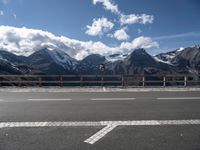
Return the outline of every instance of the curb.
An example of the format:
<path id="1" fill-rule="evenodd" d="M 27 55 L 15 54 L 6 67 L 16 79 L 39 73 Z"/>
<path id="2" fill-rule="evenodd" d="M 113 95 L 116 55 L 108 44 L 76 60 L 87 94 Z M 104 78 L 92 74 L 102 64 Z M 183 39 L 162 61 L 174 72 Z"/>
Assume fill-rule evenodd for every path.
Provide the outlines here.
<path id="1" fill-rule="evenodd" d="M 4 88 L 0 88 L 0 92 L 47 92 L 58 93 L 67 92 L 65 93 L 74 92 L 89 92 L 93 93 L 98 92 L 176 92 L 193 91 L 200 91 L 200 87 L 184 87 L 186 88 L 178 87 L 169 88 L 163 87 L 156 87 L 146 88 L 142 87 L 142 88 L 137 87 L 133 88 L 129 88 L 111 87 L 93 87 L 83 88 L 79 87 L 75 88 L 69 87 L 65 88 L 51 87 L 33 88 L 29 88 L 25 87 L 24 88 L 20 87 L 15 87 L 9 88 L 11 87 L 6 87 Z"/>

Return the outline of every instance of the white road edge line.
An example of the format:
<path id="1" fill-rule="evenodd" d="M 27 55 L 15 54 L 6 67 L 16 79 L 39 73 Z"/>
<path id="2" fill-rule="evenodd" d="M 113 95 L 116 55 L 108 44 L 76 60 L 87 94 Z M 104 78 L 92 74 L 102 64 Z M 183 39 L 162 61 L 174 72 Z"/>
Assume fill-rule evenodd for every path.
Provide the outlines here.
<path id="1" fill-rule="evenodd" d="M 73 99 L 26 99 L 29 101 L 71 101 Z"/>
<path id="2" fill-rule="evenodd" d="M 200 97 L 167 97 L 169 98 L 165 97 L 167 98 L 157 98 L 157 100 L 198 100 L 199 99 L 200 101 Z"/>
<path id="3" fill-rule="evenodd" d="M 136 100 L 136 98 L 91 98 L 92 101 L 115 101 L 120 100 L 118 101 L 131 100 Z"/>
<path id="4" fill-rule="evenodd" d="M 49 127 L 88 127 L 105 126 L 105 127 L 95 134 L 89 138 L 84 141 L 85 143 L 92 144 L 96 143 L 99 140 L 114 129 L 119 126 L 158 126 L 185 125 L 200 125 L 200 119 L 198 120 L 151 120 L 131 121 L 107 121 L 87 122 L 0 122 L 0 129 L 3 128 L 30 128 Z"/>

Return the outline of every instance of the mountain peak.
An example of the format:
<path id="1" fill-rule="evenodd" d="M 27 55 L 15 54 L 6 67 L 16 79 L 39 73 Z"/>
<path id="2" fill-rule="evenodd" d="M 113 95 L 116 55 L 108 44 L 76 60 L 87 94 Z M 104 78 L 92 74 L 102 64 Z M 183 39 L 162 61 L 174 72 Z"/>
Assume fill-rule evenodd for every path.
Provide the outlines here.
<path id="1" fill-rule="evenodd" d="M 97 54 L 92 54 L 88 56 L 82 60 L 83 63 L 87 63 L 96 64 L 101 63 L 107 60 L 106 59 L 104 56 Z"/>
<path id="2" fill-rule="evenodd" d="M 142 48 L 138 48 L 140 49 L 136 49 L 131 53 L 134 54 L 147 54 L 146 50 Z"/>
<path id="3" fill-rule="evenodd" d="M 139 61 L 145 58 L 150 59 L 153 57 L 147 53 L 145 49 L 141 48 L 142 49 L 137 49 L 132 52 L 127 58 L 134 60 Z"/>
<path id="4" fill-rule="evenodd" d="M 154 58 L 145 51 L 147 50 L 140 48 L 142 49 L 137 49 L 132 52 L 125 60 L 127 64 L 137 66 L 143 67 L 150 66 L 155 66 L 156 64 L 156 62 Z"/>

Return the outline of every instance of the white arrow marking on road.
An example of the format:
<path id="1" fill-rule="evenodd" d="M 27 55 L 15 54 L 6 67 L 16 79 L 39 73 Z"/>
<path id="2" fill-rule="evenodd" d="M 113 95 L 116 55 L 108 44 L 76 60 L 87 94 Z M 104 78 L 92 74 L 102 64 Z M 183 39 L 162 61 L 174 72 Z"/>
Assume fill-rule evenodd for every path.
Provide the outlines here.
<path id="1" fill-rule="evenodd" d="M 105 126 L 104 128 L 89 138 L 84 141 L 84 142 L 89 144 L 93 144 L 102 138 L 107 134 L 113 130 L 115 128 L 119 126 L 158 126 L 181 125 L 200 125 L 200 120 L 144 120 L 140 121 L 109 121 L 89 122 L 1 122 L 0 124 L 0 128 L 28 128 L 47 127 L 90 127 L 101 126 Z"/>

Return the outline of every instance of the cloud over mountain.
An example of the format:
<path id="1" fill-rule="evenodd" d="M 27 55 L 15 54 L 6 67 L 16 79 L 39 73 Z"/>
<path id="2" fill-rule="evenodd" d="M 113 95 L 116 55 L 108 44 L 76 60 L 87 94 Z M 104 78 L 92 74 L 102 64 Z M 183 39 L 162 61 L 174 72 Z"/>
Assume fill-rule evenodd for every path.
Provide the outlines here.
<path id="1" fill-rule="evenodd" d="M 152 40 L 151 38 L 147 37 L 139 37 L 135 39 L 132 40 L 132 42 L 124 42 L 116 47 L 112 47 L 105 44 L 99 41 L 98 42 L 88 41 L 83 41 L 67 38 L 69 37 L 60 36 L 56 36 L 53 34 L 49 32 L 40 30 L 31 29 L 25 28 L 27 27 L 19 28 L 8 26 L 0 26 L 0 49 L 8 51 L 18 55 L 22 55 L 26 56 L 30 55 L 35 52 L 45 48 L 47 48 L 51 50 L 56 49 L 58 49 L 66 52 L 71 56 L 79 60 L 91 54 L 98 54 L 106 56 L 109 55 L 119 53 L 125 53 L 123 52 L 130 53 L 133 49 L 138 48 L 148 48 L 157 47 L 158 43 Z"/>
<path id="2" fill-rule="evenodd" d="M 116 31 L 115 32 L 113 36 L 115 36 L 113 37 L 120 41 L 128 40 L 129 38 L 129 36 L 126 31 L 128 29 L 124 28 L 121 28 L 123 29 L 120 29 Z"/>
<path id="3" fill-rule="evenodd" d="M 103 18 L 95 19 L 94 18 L 92 25 L 90 26 L 88 25 L 87 27 L 88 31 L 87 29 L 86 34 L 93 36 L 101 35 L 106 32 L 112 29 L 114 25 L 113 23 L 106 18 L 102 17 Z"/>

